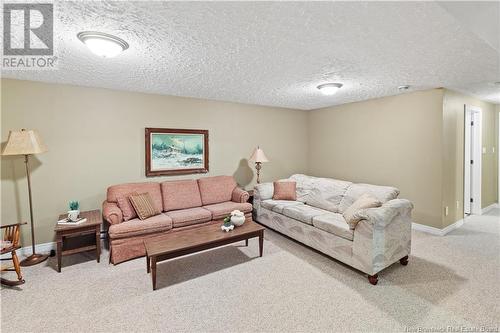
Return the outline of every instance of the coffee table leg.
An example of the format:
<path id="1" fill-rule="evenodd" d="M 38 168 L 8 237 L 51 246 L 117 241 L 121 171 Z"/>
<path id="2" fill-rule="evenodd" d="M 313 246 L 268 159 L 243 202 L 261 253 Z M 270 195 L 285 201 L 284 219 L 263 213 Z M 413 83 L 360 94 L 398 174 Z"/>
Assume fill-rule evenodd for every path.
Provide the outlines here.
<path id="1" fill-rule="evenodd" d="M 248 239 L 246 239 L 245 242 L 245 246 L 248 246 Z"/>
<path id="2" fill-rule="evenodd" d="M 62 259 L 62 236 L 57 235 L 57 270 L 60 274 L 61 271 Z"/>
<path id="3" fill-rule="evenodd" d="M 147 271 L 147 273 L 150 273 L 150 259 L 148 255 L 146 255 Z"/>
<path id="4" fill-rule="evenodd" d="M 154 257 L 151 257 L 151 270 L 152 282 L 153 290 L 156 290 L 156 257 L 152 256 Z"/>
<path id="5" fill-rule="evenodd" d="M 259 253 L 261 258 L 263 254 L 263 246 L 264 236 L 263 238 L 264 234 L 262 230 L 259 234 Z"/>

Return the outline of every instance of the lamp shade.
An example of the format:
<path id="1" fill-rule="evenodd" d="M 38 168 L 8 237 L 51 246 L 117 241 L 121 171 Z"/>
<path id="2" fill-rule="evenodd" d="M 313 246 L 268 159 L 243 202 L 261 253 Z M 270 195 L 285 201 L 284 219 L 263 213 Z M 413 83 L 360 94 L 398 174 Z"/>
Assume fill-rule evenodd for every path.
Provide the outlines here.
<path id="1" fill-rule="evenodd" d="M 251 161 L 258 162 L 269 162 L 269 161 L 264 152 L 260 147 L 257 147 L 250 158 Z"/>
<path id="2" fill-rule="evenodd" d="M 44 143 L 42 141 L 36 130 L 22 129 L 18 131 L 10 131 L 6 145 L 2 152 L 2 155 L 26 155 L 37 154 L 45 152 L 48 150 Z"/>

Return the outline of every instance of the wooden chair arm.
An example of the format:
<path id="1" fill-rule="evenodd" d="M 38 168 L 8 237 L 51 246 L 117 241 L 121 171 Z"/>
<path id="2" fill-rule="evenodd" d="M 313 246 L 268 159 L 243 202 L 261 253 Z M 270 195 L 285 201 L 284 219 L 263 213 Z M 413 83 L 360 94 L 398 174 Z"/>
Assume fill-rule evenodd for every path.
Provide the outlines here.
<path id="1" fill-rule="evenodd" d="M 8 225 L 1 225 L 0 228 L 1 229 L 9 227 L 19 226 L 27 224 L 27 222 L 19 222 L 21 223 L 17 223 Z"/>

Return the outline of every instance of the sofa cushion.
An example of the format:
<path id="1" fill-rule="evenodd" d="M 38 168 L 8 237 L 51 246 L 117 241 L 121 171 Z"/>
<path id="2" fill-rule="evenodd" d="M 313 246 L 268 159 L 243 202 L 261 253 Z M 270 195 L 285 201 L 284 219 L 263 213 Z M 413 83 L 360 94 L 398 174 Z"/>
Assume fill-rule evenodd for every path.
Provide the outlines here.
<path id="1" fill-rule="evenodd" d="M 194 208 L 190 208 L 178 210 L 170 211 L 165 214 L 171 218 L 173 223 L 174 228 L 186 226 L 201 223 L 210 221 L 212 218 L 212 213 L 209 211 L 201 207 L 196 207 Z"/>
<path id="2" fill-rule="evenodd" d="M 312 221 L 313 217 L 326 214 L 330 212 L 324 210 L 307 205 L 297 205 L 287 206 L 283 208 L 282 214 L 286 216 L 305 223 L 312 225 Z"/>
<path id="3" fill-rule="evenodd" d="M 117 224 L 114 224 L 110 226 L 108 231 L 110 238 L 115 239 L 120 238 L 124 238 L 143 235 L 152 233 L 156 233 L 166 231 L 172 229 L 172 219 L 168 216 L 164 214 L 159 214 L 143 220 L 137 218 Z"/>
<path id="4" fill-rule="evenodd" d="M 252 205 L 249 203 L 237 203 L 230 201 L 226 201 L 226 202 L 215 204 L 203 206 L 204 209 L 206 209 L 212 213 L 212 218 L 213 220 L 227 217 L 234 210 L 239 210 L 244 213 L 248 213 L 252 211 Z"/>
<path id="5" fill-rule="evenodd" d="M 182 180 L 178 181 L 168 181 L 160 183 L 163 197 L 163 205 L 164 211 L 178 210 L 187 208 L 200 207 L 202 206 L 201 198 L 197 180 Z"/>
<path id="6" fill-rule="evenodd" d="M 282 213 L 284 208 L 290 206 L 300 205 L 304 205 L 304 203 L 302 202 L 297 201 L 279 200 L 278 200 L 269 199 L 261 201 L 262 208 L 263 207 L 267 209 L 278 213 Z"/>
<path id="7" fill-rule="evenodd" d="M 137 218 L 137 214 L 129 198 L 130 195 L 137 194 L 137 192 L 133 192 L 123 196 L 118 196 L 117 199 L 117 206 L 119 207 L 122 212 L 123 218 L 123 220 L 127 221 L 133 218 Z"/>
<path id="8" fill-rule="evenodd" d="M 287 200 L 296 201 L 296 182 L 294 181 L 275 181 L 273 184 L 274 190 L 272 199 L 277 200 Z"/>
<path id="9" fill-rule="evenodd" d="M 116 185 L 108 187 L 107 192 L 107 201 L 110 202 L 117 203 L 117 197 L 121 196 L 122 197 L 129 196 L 131 192 L 144 193 L 149 193 L 158 211 L 163 211 L 163 207 L 162 196 L 159 183 L 149 182 L 144 182 L 142 183 L 131 183 Z"/>
<path id="10" fill-rule="evenodd" d="M 157 215 L 161 213 L 160 211 L 156 209 L 155 205 L 149 193 L 144 193 L 140 194 L 133 194 L 128 197 L 135 210 L 139 219 L 144 220 L 150 217 Z"/>
<path id="11" fill-rule="evenodd" d="M 342 200 L 339 207 L 339 212 L 342 213 L 349 207 L 361 196 L 366 193 L 370 194 L 379 200 L 382 204 L 386 202 L 397 198 L 400 192 L 397 188 L 388 186 L 383 186 L 367 184 L 352 184 L 346 191 Z"/>
<path id="12" fill-rule="evenodd" d="M 295 180 L 297 183 L 297 200 L 312 206 L 334 212 L 339 212 L 339 206 L 343 197 L 345 192 L 352 183 L 351 182 L 327 178 L 314 177 L 301 174 L 297 174 L 290 177 L 291 180 Z"/>
<path id="13" fill-rule="evenodd" d="M 353 240 L 354 236 L 354 230 L 350 229 L 349 225 L 346 222 L 342 215 L 337 213 L 330 213 L 326 214 L 313 217 L 313 225 L 319 229 L 349 240 Z"/>
<path id="14" fill-rule="evenodd" d="M 204 205 L 208 205 L 225 202 L 227 201 L 231 201 L 232 197 L 232 193 L 234 189 L 237 185 L 233 177 L 229 176 L 217 176 L 213 177 L 209 177 L 203 178 L 198 179 L 198 183 L 200 191 L 202 203 Z"/>

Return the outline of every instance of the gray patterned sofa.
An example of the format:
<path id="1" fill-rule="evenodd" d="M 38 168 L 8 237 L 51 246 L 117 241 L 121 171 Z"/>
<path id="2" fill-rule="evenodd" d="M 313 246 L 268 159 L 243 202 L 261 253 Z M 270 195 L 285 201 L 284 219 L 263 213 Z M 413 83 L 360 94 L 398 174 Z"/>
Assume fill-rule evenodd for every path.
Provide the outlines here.
<path id="1" fill-rule="evenodd" d="M 367 274 L 370 283 L 377 284 L 379 271 L 398 261 L 403 265 L 407 264 L 411 246 L 411 217 L 412 203 L 404 199 L 397 199 L 400 191 L 393 187 L 351 183 L 346 181 L 296 174 L 287 179 L 296 181 L 297 185 L 296 193 L 297 201 L 273 200 L 273 183 L 265 183 L 257 185 L 254 190 L 254 220 L 330 256 Z M 382 207 L 365 209 L 358 214 L 363 218 L 352 231 L 341 214 L 364 193 L 371 193 L 383 203 Z"/>

